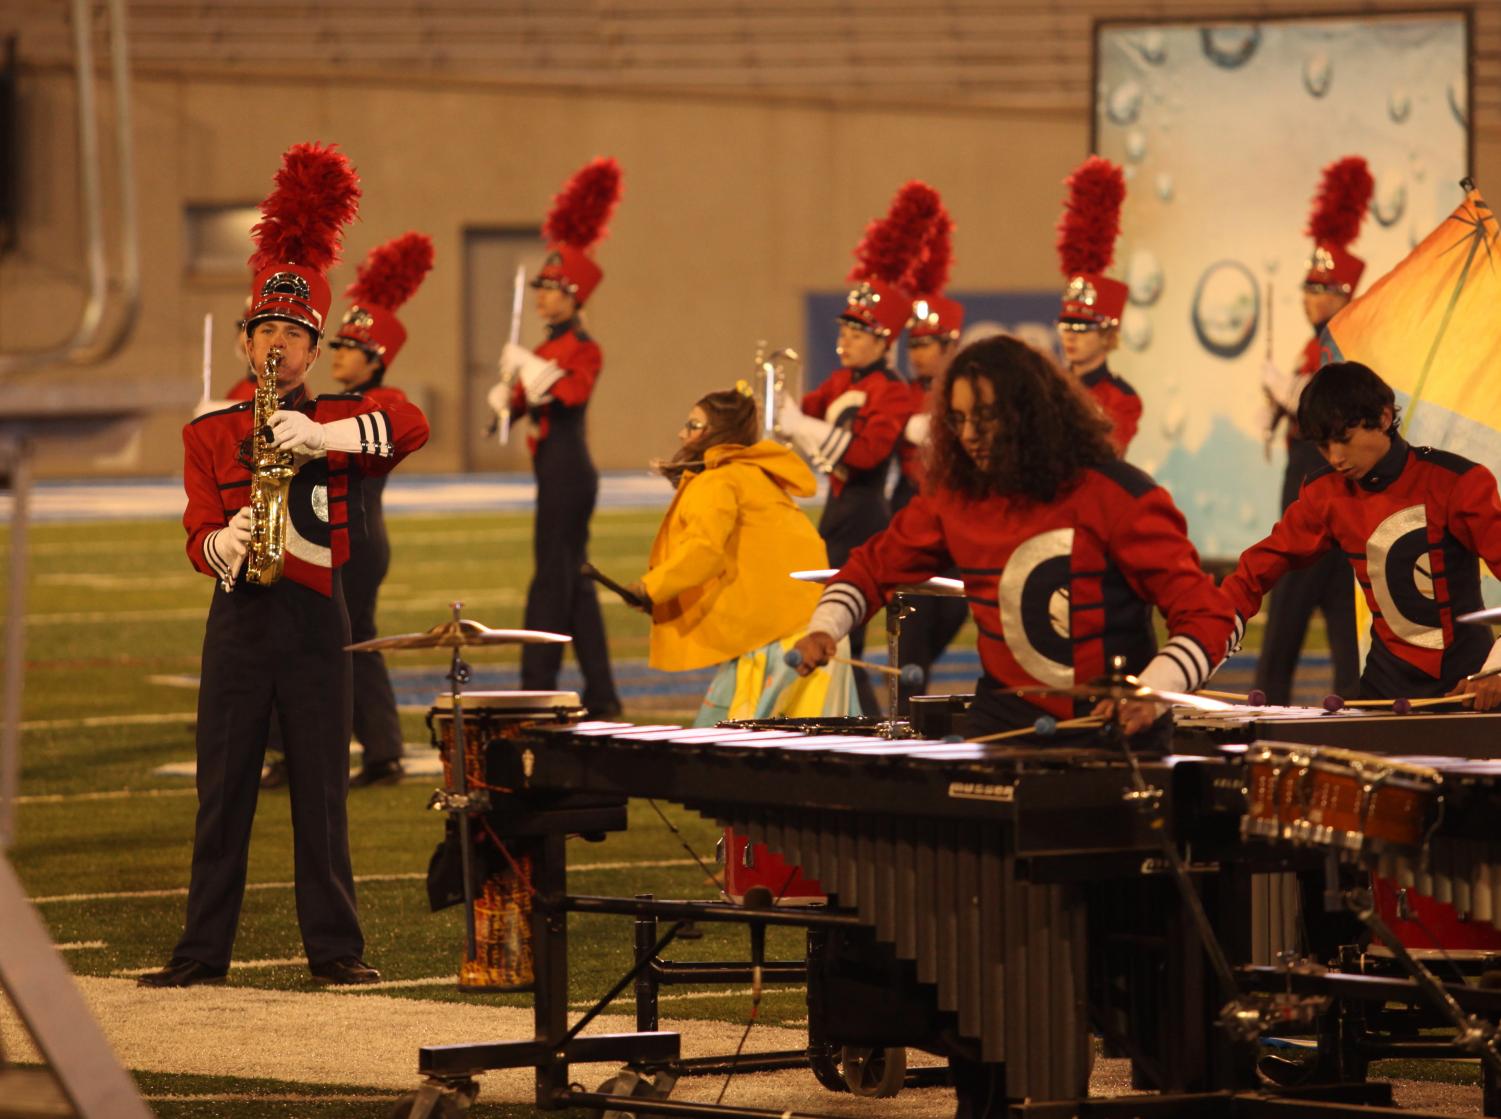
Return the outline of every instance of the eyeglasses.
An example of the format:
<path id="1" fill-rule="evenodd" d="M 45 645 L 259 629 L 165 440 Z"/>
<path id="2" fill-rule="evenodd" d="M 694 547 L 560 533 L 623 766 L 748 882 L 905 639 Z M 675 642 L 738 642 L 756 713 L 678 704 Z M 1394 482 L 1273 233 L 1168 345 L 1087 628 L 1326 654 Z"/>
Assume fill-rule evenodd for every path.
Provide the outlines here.
<path id="1" fill-rule="evenodd" d="M 702 431 L 706 429 L 707 423 L 701 420 L 690 418 L 683 423 L 682 429 L 694 433 Z"/>
<path id="2" fill-rule="evenodd" d="M 1000 412 L 994 408 L 982 406 L 971 412 L 950 411 L 945 414 L 944 423 L 957 435 L 962 436 L 966 424 L 972 424 L 977 432 L 988 432 L 996 427 L 1000 419 Z"/>

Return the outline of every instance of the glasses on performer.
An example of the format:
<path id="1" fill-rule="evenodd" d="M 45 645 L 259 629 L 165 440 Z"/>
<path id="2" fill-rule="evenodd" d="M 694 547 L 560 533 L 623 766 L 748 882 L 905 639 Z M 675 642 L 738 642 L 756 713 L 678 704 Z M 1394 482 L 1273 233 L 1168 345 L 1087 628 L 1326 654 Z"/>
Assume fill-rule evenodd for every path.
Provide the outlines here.
<path id="1" fill-rule="evenodd" d="M 693 418 L 689 418 L 682 424 L 682 429 L 692 433 L 697 433 L 706 429 L 708 425 L 705 421 Z"/>
<path id="2" fill-rule="evenodd" d="M 945 413 L 944 422 L 956 436 L 962 436 L 967 423 L 973 425 L 978 432 L 988 432 L 996 427 L 1000 419 L 1000 410 L 991 407 L 981 406 L 968 413 L 955 410 Z"/>

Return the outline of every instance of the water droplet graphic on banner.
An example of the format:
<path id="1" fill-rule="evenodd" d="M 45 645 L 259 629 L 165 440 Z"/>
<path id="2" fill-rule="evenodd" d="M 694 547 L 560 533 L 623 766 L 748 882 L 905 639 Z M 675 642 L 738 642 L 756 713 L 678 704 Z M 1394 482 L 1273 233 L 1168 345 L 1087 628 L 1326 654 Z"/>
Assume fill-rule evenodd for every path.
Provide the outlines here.
<path id="1" fill-rule="evenodd" d="M 1305 60 L 1303 68 L 1303 83 L 1307 93 L 1316 98 L 1323 98 L 1327 93 L 1331 85 L 1333 65 L 1328 55 L 1321 50 L 1313 53 Z"/>
<path id="2" fill-rule="evenodd" d="M 1145 134 L 1139 130 L 1134 130 L 1127 135 L 1125 148 L 1127 159 L 1133 162 L 1138 162 L 1144 158 L 1147 152 L 1147 140 Z"/>
<path id="3" fill-rule="evenodd" d="M 1451 78 L 1447 88 L 1447 98 L 1450 109 L 1457 122 L 1463 127 L 1468 127 L 1468 104 L 1467 87 L 1463 75 L 1457 75 Z"/>
<path id="4" fill-rule="evenodd" d="M 1164 438 L 1170 441 L 1177 441 L 1182 435 L 1186 425 L 1187 411 L 1181 401 L 1173 401 L 1164 412 L 1160 427 L 1161 432 Z"/>
<path id="5" fill-rule="evenodd" d="M 1127 264 L 1125 279 L 1129 287 L 1131 302 L 1141 306 L 1148 306 L 1156 302 L 1162 291 L 1164 280 L 1162 266 L 1154 253 L 1146 249 L 1139 249 L 1132 252 Z"/>
<path id="6" fill-rule="evenodd" d="M 1159 30 L 1150 30 L 1127 41 L 1143 61 L 1150 65 L 1159 65 L 1165 61 L 1167 56 L 1165 35 Z"/>
<path id="7" fill-rule="evenodd" d="M 1392 121 L 1399 124 L 1404 123 L 1410 114 L 1411 106 L 1411 97 L 1405 88 L 1400 86 L 1394 86 L 1388 94 L 1388 114 Z"/>
<path id="8" fill-rule="evenodd" d="M 1218 357 L 1233 358 L 1245 351 L 1255 334 L 1260 312 L 1259 284 L 1248 268 L 1239 262 L 1224 260 L 1210 265 L 1199 279 L 1192 301 L 1191 320 L 1196 337 L 1205 349 Z"/>
<path id="9" fill-rule="evenodd" d="M 1405 214 L 1407 199 L 1407 190 L 1405 181 L 1400 174 L 1388 171 L 1378 174 L 1371 209 L 1372 214 L 1380 226 L 1389 228 L 1397 224 Z"/>
<path id="10" fill-rule="evenodd" d="M 1153 336 L 1152 322 L 1146 312 L 1137 307 L 1128 307 L 1123 314 L 1121 322 L 1121 337 L 1126 346 L 1133 351 L 1138 352 L 1144 351 L 1150 346 Z"/>
<path id="11" fill-rule="evenodd" d="M 1134 123 L 1139 114 L 1143 95 L 1142 87 L 1134 80 L 1128 79 L 1123 82 L 1110 94 L 1106 103 L 1107 114 L 1113 123 L 1124 126 Z"/>
<path id="12" fill-rule="evenodd" d="M 1155 187 L 1158 198 L 1164 202 L 1171 202 L 1174 197 L 1174 181 L 1172 176 L 1169 172 L 1163 171 L 1158 173 L 1155 179 Z"/>
<path id="13" fill-rule="evenodd" d="M 1206 57 L 1215 65 L 1228 69 L 1235 69 L 1245 64 L 1256 53 L 1261 41 L 1261 30 L 1255 25 L 1226 25 L 1201 29 L 1201 46 Z"/>

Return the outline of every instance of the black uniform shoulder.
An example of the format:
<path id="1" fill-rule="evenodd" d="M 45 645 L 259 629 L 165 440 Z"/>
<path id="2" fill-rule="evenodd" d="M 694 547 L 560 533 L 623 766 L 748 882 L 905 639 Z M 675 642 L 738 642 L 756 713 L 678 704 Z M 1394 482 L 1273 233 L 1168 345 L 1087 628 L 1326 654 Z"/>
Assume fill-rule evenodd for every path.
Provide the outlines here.
<path id="1" fill-rule="evenodd" d="M 581 343 L 589 343 L 595 341 L 587 330 L 581 326 L 576 325 L 571 332 L 574 337 Z"/>
<path id="2" fill-rule="evenodd" d="M 1458 475 L 1463 474 L 1476 467 L 1477 463 L 1458 454 L 1440 449 L 1423 446 L 1413 448 L 1413 452 L 1419 460 Z"/>
<path id="3" fill-rule="evenodd" d="M 1089 468 L 1124 490 L 1133 499 L 1138 499 L 1157 487 L 1155 480 L 1144 471 L 1122 460 L 1115 460 Z"/>
<path id="4" fill-rule="evenodd" d="M 1307 473 L 1304 477 L 1300 488 L 1306 488 L 1326 478 L 1333 477 L 1339 477 L 1338 472 L 1330 465 L 1326 464 Z"/>
<path id="5" fill-rule="evenodd" d="M 314 399 L 314 403 L 340 401 L 346 401 L 359 402 L 365 399 L 361 392 L 344 392 L 342 393 L 333 393 L 321 394 Z"/>
<path id="6" fill-rule="evenodd" d="M 225 408 L 205 413 L 190 420 L 188 426 L 194 426 L 207 420 L 247 410 L 253 408 L 253 401 L 242 401 Z"/>
<path id="7" fill-rule="evenodd" d="M 1112 373 L 1110 376 L 1110 380 L 1114 387 L 1124 395 L 1134 397 L 1138 396 L 1137 392 L 1129 382 L 1117 375 Z"/>

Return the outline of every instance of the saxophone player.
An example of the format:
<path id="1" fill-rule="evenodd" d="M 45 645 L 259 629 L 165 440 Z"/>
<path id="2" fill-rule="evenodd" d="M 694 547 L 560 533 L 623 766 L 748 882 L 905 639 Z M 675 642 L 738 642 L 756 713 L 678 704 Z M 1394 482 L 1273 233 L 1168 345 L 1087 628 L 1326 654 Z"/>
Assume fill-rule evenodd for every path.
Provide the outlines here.
<path id="1" fill-rule="evenodd" d="M 184 428 L 187 550 L 192 566 L 215 581 L 203 645 L 197 728 L 198 807 L 184 932 L 165 967 L 139 978 L 144 987 L 182 987 L 223 980 L 228 970 L 244 890 L 249 843 L 268 728 L 274 716 L 280 725 L 292 798 L 297 912 L 310 971 L 319 983 L 375 983 L 380 974 L 365 963 L 349 853 L 346 812 L 351 714 L 350 632 L 339 569 L 349 557 L 349 497 L 365 476 L 384 473 L 427 440 L 428 427 L 420 411 L 405 401 L 382 403 L 344 395 L 310 398 L 303 384 L 317 357 L 332 296 L 324 274 L 336 261 L 343 226 L 355 216 L 359 182 L 344 156 L 329 147 L 301 143 L 288 150 L 257 229 L 252 304 L 246 323 L 248 359 L 262 377 L 270 360 L 280 401 L 266 423 L 257 425 L 254 401 L 201 416 Z M 260 462 L 277 457 L 251 454 L 258 442 L 294 455 L 295 472 L 271 501 Z M 258 573 L 255 582 L 246 577 L 247 558 Z"/>

